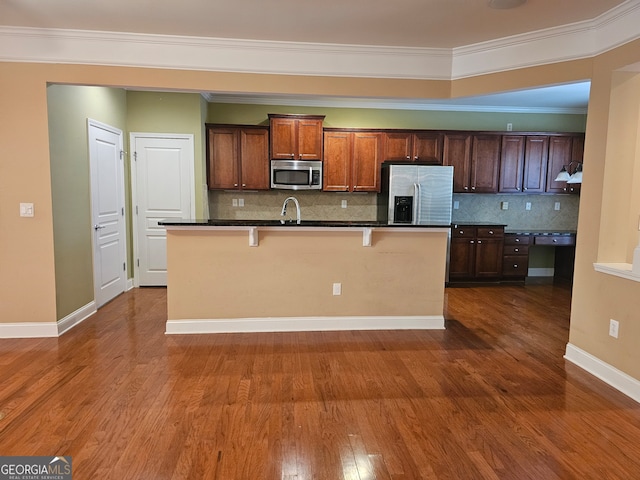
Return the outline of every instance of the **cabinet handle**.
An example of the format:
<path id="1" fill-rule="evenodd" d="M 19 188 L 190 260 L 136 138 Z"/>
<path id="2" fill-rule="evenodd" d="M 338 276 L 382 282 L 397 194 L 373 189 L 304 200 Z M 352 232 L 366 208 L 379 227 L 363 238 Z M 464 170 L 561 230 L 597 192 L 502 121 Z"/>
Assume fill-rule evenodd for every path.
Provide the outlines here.
<path id="1" fill-rule="evenodd" d="M 245 185 L 243 182 L 242 187 L 246 187 L 246 183 Z"/>
<path id="2" fill-rule="evenodd" d="M 519 252 L 519 249 L 518 248 L 514 248 L 514 252 Z"/>
<path id="3" fill-rule="evenodd" d="M 469 190 L 469 188 L 470 187 L 466 186 L 465 185 L 464 190 Z"/>
<path id="4" fill-rule="evenodd" d="M 472 186 L 471 189 L 474 190 L 477 188 L 474 186 Z"/>
<path id="5" fill-rule="evenodd" d="M 489 230 L 488 234 L 489 233 L 491 235 L 495 234 L 494 233 L 493 230 Z"/>
<path id="6" fill-rule="evenodd" d="M 235 182 L 234 187 L 237 187 L 239 185 L 236 183 Z"/>
<path id="7" fill-rule="evenodd" d="M 417 156 L 414 156 L 414 160 L 417 161 L 419 160 L 419 156 L 415 155 Z"/>
<path id="8" fill-rule="evenodd" d="M 514 268 L 518 268 L 518 265 L 516 264 L 513 265 Z"/>
<path id="9" fill-rule="evenodd" d="M 557 239 L 553 239 L 552 241 L 553 243 L 557 243 Z"/>
<path id="10" fill-rule="evenodd" d="M 292 159 L 295 159 L 295 155 L 296 154 L 292 153 L 290 154 Z"/>
<path id="11" fill-rule="evenodd" d="M 464 234 L 464 231 L 460 230 L 459 233 L 460 234 Z"/>
<path id="12" fill-rule="evenodd" d="M 410 156 L 408 154 L 406 157 L 407 160 L 410 160 Z"/>
<path id="13" fill-rule="evenodd" d="M 525 191 L 529 189 L 526 187 L 523 188 L 524 192 Z"/>
<path id="14" fill-rule="evenodd" d="M 471 239 L 470 244 L 474 244 L 476 242 L 472 240 Z"/>
<path id="15" fill-rule="evenodd" d="M 520 242 L 520 240 L 521 239 L 517 238 L 516 237 L 515 242 Z"/>

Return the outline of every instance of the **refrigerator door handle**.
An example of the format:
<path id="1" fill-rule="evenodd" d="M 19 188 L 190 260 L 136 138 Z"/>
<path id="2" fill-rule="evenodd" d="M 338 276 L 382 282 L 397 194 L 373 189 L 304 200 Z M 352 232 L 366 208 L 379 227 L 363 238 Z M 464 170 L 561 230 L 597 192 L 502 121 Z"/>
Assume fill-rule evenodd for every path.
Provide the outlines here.
<path id="1" fill-rule="evenodd" d="M 414 183 L 414 217 L 412 223 L 414 225 L 418 225 L 421 220 L 421 187 L 419 183 Z"/>

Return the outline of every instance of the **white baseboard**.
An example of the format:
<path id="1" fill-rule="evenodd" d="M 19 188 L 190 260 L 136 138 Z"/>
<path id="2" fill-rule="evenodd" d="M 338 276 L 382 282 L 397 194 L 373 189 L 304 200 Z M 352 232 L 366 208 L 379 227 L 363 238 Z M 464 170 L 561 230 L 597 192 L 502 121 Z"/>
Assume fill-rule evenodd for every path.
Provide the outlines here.
<path id="1" fill-rule="evenodd" d="M 566 347 L 565 359 L 573 363 L 636 401 L 640 403 L 640 381 L 630 376 L 583 350 L 569 343 Z"/>
<path id="2" fill-rule="evenodd" d="M 56 322 L 22 322 L 20 323 L 0 323 L 0 338 L 31 338 L 54 337 L 58 337 L 58 330 Z"/>
<path id="3" fill-rule="evenodd" d="M 166 334 L 199 334 L 222 333 L 257 332 L 324 331 L 349 330 L 390 330 L 413 329 L 445 329 L 443 316 L 433 315 L 435 316 L 381 316 L 377 317 L 365 316 L 341 317 L 282 317 L 227 319 L 198 319 L 168 320 L 166 324 Z"/>
<path id="4" fill-rule="evenodd" d="M 35 338 L 58 337 L 77 325 L 96 312 L 95 301 L 88 304 L 75 311 L 57 322 L 32 322 L 10 323 L 0 323 L 0 338 Z"/>
<path id="5" fill-rule="evenodd" d="M 58 336 L 59 336 L 66 332 L 80 323 L 90 316 L 97 312 L 95 301 L 93 301 L 88 304 L 73 312 L 57 322 L 57 326 Z"/>

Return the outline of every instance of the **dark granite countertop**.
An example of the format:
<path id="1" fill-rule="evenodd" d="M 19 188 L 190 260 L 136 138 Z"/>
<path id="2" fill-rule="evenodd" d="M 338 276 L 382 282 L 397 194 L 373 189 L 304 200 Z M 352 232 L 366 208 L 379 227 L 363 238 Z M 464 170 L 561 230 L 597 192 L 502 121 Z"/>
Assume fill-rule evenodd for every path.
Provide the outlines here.
<path id="1" fill-rule="evenodd" d="M 288 221 L 282 225 L 281 220 L 238 220 L 216 219 L 166 219 L 158 222 L 159 225 L 170 226 L 191 226 L 196 227 L 200 226 L 256 227 L 277 227 L 281 226 L 288 227 L 341 227 L 364 228 L 450 228 L 452 225 L 390 225 L 384 222 L 372 221 L 343 221 L 321 220 L 302 220 L 299 226 L 295 221 Z"/>
<path id="2" fill-rule="evenodd" d="M 559 236 L 569 236 L 576 235 L 576 230 L 538 230 L 516 229 L 506 229 L 505 233 L 513 234 L 524 235 Z"/>

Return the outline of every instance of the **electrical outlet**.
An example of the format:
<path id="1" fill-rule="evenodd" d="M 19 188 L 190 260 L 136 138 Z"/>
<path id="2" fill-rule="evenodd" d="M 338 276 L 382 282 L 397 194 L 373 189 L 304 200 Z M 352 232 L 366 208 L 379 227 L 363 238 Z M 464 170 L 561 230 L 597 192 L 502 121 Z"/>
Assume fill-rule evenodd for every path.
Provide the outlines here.
<path id="1" fill-rule="evenodd" d="M 342 200 L 341 203 L 341 208 L 346 209 L 347 207 L 347 200 Z"/>
<path id="2" fill-rule="evenodd" d="M 338 296 L 341 295 L 341 283 L 333 283 L 333 294 L 334 296 Z"/>
<path id="3" fill-rule="evenodd" d="M 455 210 L 459 209 L 459 200 L 458 202 L 457 200 L 453 202 L 453 209 L 455 209 Z"/>
<path id="4" fill-rule="evenodd" d="M 232 205 L 233 207 L 237 207 L 238 205 L 238 199 L 234 199 L 236 198 L 232 199 Z"/>
<path id="5" fill-rule="evenodd" d="M 238 200 L 238 206 L 240 207 L 244 207 L 244 200 L 245 199 L 241 198 L 239 199 Z"/>
<path id="6" fill-rule="evenodd" d="M 504 210 L 508 210 L 509 206 L 509 202 L 505 201 L 501 202 L 501 209 Z"/>
<path id="7" fill-rule="evenodd" d="M 615 338 L 618 338 L 619 332 L 619 322 L 613 319 L 610 319 L 609 331 L 609 335 Z"/>
<path id="8" fill-rule="evenodd" d="M 513 129 L 513 124 L 511 123 L 507 123 L 507 131 L 512 131 Z"/>
<path id="9" fill-rule="evenodd" d="M 34 217 L 34 204 L 32 203 L 20 203 L 20 216 L 23 217 Z"/>
<path id="10" fill-rule="evenodd" d="M 526 202 L 525 207 L 526 210 L 529 211 L 531 210 L 531 206 L 532 206 L 531 202 Z"/>
<path id="11" fill-rule="evenodd" d="M 560 202 L 555 202 L 554 206 L 554 210 L 559 211 L 561 206 Z"/>

